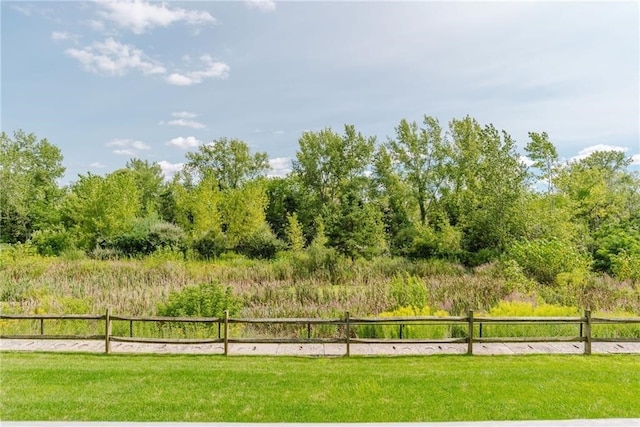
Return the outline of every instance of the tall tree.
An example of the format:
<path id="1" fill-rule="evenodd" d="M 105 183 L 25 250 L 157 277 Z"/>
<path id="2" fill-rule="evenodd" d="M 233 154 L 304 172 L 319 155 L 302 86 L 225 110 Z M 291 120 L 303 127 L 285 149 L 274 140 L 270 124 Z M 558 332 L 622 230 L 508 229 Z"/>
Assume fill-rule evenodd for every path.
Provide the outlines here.
<path id="1" fill-rule="evenodd" d="M 473 119 L 467 117 L 461 120 L 452 120 L 450 127 L 452 150 L 452 161 L 446 194 L 449 216 L 452 225 L 457 225 L 464 233 L 463 239 L 466 249 L 472 252 L 483 250 L 498 252 L 502 251 L 510 241 L 517 238 L 523 233 L 524 219 L 522 212 L 523 197 L 526 193 L 526 171 L 515 150 L 515 143 L 505 131 L 500 132 L 491 124 L 483 128 Z"/>
<path id="2" fill-rule="evenodd" d="M 385 146 L 380 146 L 373 160 L 373 170 L 371 187 L 372 202 L 377 205 L 378 210 L 382 213 L 382 218 L 392 254 L 405 255 L 412 243 L 415 232 L 412 220 L 412 214 L 416 209 L 416 202 L 412 196 L 410 186 L 396 172 L 393 166 L 393 161 Z"/>
<path id="3" fill-rule="evenodd" d="M 420 215 L 420 221 L 421 225 L 426 225 L 428 211 L 432 204 L 438 199 L 441 188 L 445 180 L 447 163 L 449 159 L 449 148 L 442 135 L 442 130 L 436 118 L 424 116 L 423 121 L 424 126 L 419 128 L 416 122 L 409 123 L 404 118 L 396 128 L 396 137 L 388 141 L 388 148 L 392 158 L 392 163 L 402 179 L 409 184 L 413 198 L 417 201 Z"/>
<path id="4" fill-rule="evenodd" d="M 235 139 L 228 139 L 223 137 L 205 145 L 200 146 L 197 152 L 190 152 L 186 154 L 187 161 L 185 165 L 185 170 L 194 174 L 197 178 L 201 179 L 208 174 L 212 174 L 216 180 L 220 190 L 233 189 L 239 188 L 246 182 L 263 175 L 270 167 L 267 154 L 263 152 L 252 154 L 248 146 L 245 142 Z"/>
<path id="5" fill-rule="evenodd" d="M 320 207 L 338 203 L 343 192 L 349 187 L 356 187 L 365 188 L 366 178 L 364 173 L 370 165 L 375 143 L 375 137 L 367 138 L 357 132 L 354 125 L 346 125 L 343 136 L 338 134 L 329 128 L 316 132 L 306 132 L 299 138 L 299 149 L 293 162 L 293 172 L 301 184 L 304 190 L 314 197 Z"/>
<path id="6" fill-rule="evenodd" d="M 131 227 L 134 221 L 141 214 L 140 196 L 133 176 L 125 170 L 120 170 L 109 174 L 105 177 L 89 174 L 85 176 L 80 175 L 78 181 L 72 184 L 70 193 L 64 202 L 63 209 L 66 224 L 76 237 L 79 247 L 92 250 L 100 239 L 108 239 L 127 232 Z"/>
<path id="7" fill-rule="evenodd" d="M 165 189 L 163 176 L 161 167 L 156 163 L 150 163 L 150 161 L 133 158 L 128 161 L 125 169 L 131 172 L 139 192 L 140 198 L 140 204 L 142 208 L 142 214 L 146 216 L 157 213 L 160 206 L 160 196 Z"/>
<path id="8" fill-rule="evenodd" d="M 374 150 L 375 137 L 367 138 L 357 131 L 353 125 L 346 125 L 343 136 L 328 128 L 318 132 L 304 132 L 299 141 L 300 147 L 293 165 L 293 175 L 300 184 L 303 196 L 301 202 L 306 215 L 300 217 L 306 227 L 311 219 L 316 224 L 318 216 L 327 227 L 328 244 L 348 256 L 370 256 L 385 249 L 383 223 L 369 202 L 370 178 L 366 175 L 369 171 Z"/>
<path id="9" fill-rule="evenodd" d="M 550 141 L 546 132 L 539 133 L 529 132 L 530 141 L 526 145 L 525 150 L 528 156 L 533 162 L 532 166 L 540 171 L 539 178 L 545 180 L 547 184 L 547 194 L 551 193 L 553 189 L 553 184 L 554 174 L 558 166 L 558 156 L 556 148 Z"/>
<path id="10" fill-rule="evenodd" d="M 0 192 L 0 241 L 10 243 L 25 242 L 35 230 L 44 229 L 59 222 L 59 203 L 64 193 L 58 186 L 58 180 L 63 176 L 65 169 L 62 165 L 63 157 L 59 148 L 44 139 L 38 140 L 34 133 L 26 134 L 21 129 L 13 133 L 13 138 L 4 132 L 0 135 L 0 184 L 3 188 Z"/>

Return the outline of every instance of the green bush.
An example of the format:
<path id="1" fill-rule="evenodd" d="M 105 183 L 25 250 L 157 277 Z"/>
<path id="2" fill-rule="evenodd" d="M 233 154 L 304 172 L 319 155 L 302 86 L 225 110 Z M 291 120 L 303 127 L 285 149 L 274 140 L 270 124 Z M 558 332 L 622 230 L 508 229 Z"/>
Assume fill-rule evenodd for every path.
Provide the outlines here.
<path id="1" fill-rule="evenodd" d="M 452 330 L 451 326 L 446 324 L 433 324 L 429 325 L 419 324 L 369 324 L 358 326 L 355 329 L 357 336 L 361 338 L 371 338 L 398 339 L 402 334 L 402 338 L 425 339 L 441 339 L 450 337 Z M 430 316 L 445 317 L 450 315 L 446 311 L 440 310 L 432 312 L 430 307 L 426 306 L 422 307 L 410 306 L 408 307 L 399 307 L 392 311 L 380 313 L 378 317 L 384 318 L 405 317 L 415 317 Z"/>
<path id="2" fill-rule="evenodd" d="M 131 256 L 148 255 L 159 249 L 170 249 L 185 250 L 185 234 L 181 228 L 173 224 L 152 218 L 136 219 L 128 232 L 100 241 L 99 246 L 105 249 L 111 249 L 125 256 Z"/>
<path id="3" fill-rule="evenodd" d="M 588 270 L 590 263 L 589 257 L 569 243 L 555 239 L 538 239 L 536 240 L 516 242 L 508 251 L 508 256 L 519 264 L 527 275 L 541 283 L 550 284 L 554 282 L 558 274 L 568 272 L 583 270 Z"/>
<path id="4" fill-rule="evenodd" d="M 74 243 L 71 234 L 65 230 L 53 230 L 50 229 L 46 230 L 36 230 L 31 236 L 31 244 L 36 248 L 38 253 L 44 256 L 57 256 L 65 251 L 74 249 Z"/>
<path id="5" fill-rule="evenodd" d="M 250 258 L 259 259 L 273 259 L 278 252 L 286 249 L 286 244 L 277 238 L 271 230 L 267 228 L 264 228 L 241 240 L 235 248 L 237 252 Z"/>
<path id="6" fill-rule="evenodd" d="M 231 287 L 224 288 L 217 283 L 203 283 L 196 286 L 189 286 L 184 288 L 180 291 L 171 293 L 166 304 L 159 304 L 157 308 L 158 315 L 172 317 L 224 317 L 224 311 L 228 310 L 230 315 L 236 314 L 241 307 L 241 301 L 232 295 L 232 291 Z"/>
<path id="7" fill-rule="evenodd" d="M 406 274 L 394 277 L 390 284 L 390 294 L 395 302 L 395 307 L 425 307 L 428 302 L 428 298 L 427 287 L 423 280 L 417 277 Z"/>
<path id="8" fill-rule="evenodd" d="M 569 337 L 578 336 L 580 330 L 578 324 L 572 324 L 554 323 L 550 324 L 540 323 L 532 324 L 487 324 L 483 325 L 482 337 Z M 487 314 L 490 317 L 581 317 L 580 311 L 575 307 L 564 306 L 551 304 L 533 304 L 529 302 L 517 301 L 500 301 L 497 305 L 490 309 Z"/>
<path id="9" fill-rule="evenodd" d="M 221 255 L 228 249 L 225 237 L 221 232 L 213 231 L 209 231 L 202 237 L 193 241 L 192 246 L 193 250 L 202 258 L 208 260 L 217 258 Z"/>

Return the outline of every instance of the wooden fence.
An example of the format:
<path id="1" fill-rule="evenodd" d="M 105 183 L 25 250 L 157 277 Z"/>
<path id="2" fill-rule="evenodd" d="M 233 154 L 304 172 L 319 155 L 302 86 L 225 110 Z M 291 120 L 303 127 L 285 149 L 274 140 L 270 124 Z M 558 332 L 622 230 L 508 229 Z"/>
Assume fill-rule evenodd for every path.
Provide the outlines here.
<path id="1" fill-rule="evenodd" d="M 476 317 L 471 309 L 466 316 L 451 316 L 387 317 L 369 318 L 351 317 L 348 310 L 342 318 L 327 319 L 313 318 L 230 318 L 228 312 L 221 318 L 160 317 L 115 316 L 107 309 L 105 315 L 40 315 L 0 314 L 0 320 L 34 320 L 39 321 L 40 334 L 0 335 L 0 339 L 61 339 L 84 340 L 104 340 L 106 353 L 111 353 L 111 342 L 149 343 L 158 344 L 189 344 L 222 343 L 225 355 L 229 355 L 229 344 L 234 343 L 338 343 L 345 344 L 345 355 L 349 356 L 351 352 L 351 345 L 355 343 L 378 344 L 429 344 L 458 343 L 467 344 L 467 354 L 473 355 L 475 343 L 584 342 L 584 355 L 590 355 L 593 342 L 640 342 L 640 338 L 602 337 L 593 336 L 593 326 L 598 324 L 619 325 L 640 324 L 640 317 L 628 318 L 610 318 L 592 317 L 591 312 L 587 309 L 581 317 Z M 133 336 L 133 322 L 154 322 L 164 324 L 205 324 L 217 326 L 217 333 L 210 337 L 200 338 L 157 338 Z M 575 336 L 533 337 L 483 337 L 483 326 L 492 324 L 514 325 L 523 324 L 570 324 L 577 325 Z M 306 328 L 306 337 L 283 338 L 279 337 L 231 337 L 230 326 L 234 324 L 249 325 L 295 325 Z M 80 320 L 104 322 L 104 334 L 94 335 L 54 335 L 45 334 L 45 320 Z M 440 339 L 420 339 L 403 337 L 403 329 L 411 325 L 444 325 L 457 326 L 459 330 L 466 332 L 463 337 L 452 337 Z M 398 338 L 389 339 L 371 338 L 360 338 L 355 335 L 356 327 L 365 325 L 398 325 Z M 326 338 L 312 337 L 312 328 L 321 325 L 337 326 L 337 336 Z M 129 323 L 129 336 L 118 336 L 113 334 L 112 327 L 116 321 Z"/>

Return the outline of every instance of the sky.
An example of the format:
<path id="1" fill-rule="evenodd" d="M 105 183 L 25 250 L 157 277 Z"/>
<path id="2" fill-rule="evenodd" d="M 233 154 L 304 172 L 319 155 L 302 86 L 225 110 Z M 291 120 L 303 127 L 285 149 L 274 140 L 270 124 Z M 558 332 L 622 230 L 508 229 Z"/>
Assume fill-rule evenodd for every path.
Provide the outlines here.
<path id="1" fill-rule="evenodd" d="M 400 119 L 421 122 L 424 115 L 436 117 L 445 129 L 452 118 L 474 117 L 483 125 L 491 123 L 513 136 L 521 154 L 528 141 L 528 132 L 547 132 L 564 162 L 581 158 L 596 150 L 622 150 L 640 166 L 640 2 L 524 2 L 516 1 L 480 2 L 285 1 L 259 0 L 175 2 L 134 1 L 1 1 L 1 130 L 10 134 L 19 129 L 47 139 L 62 150 L 66 172 L 61 184 L 73 182 L 81 173 L 106 174 L 124 166 L 131 157 L 159 163 L 168 178 L 182 167 L 186 153 L 221 137 L 243 139 L 254 152 L 268 152 L 272 168 L 269 174 L 280 176 L 290 171 L 301 133 L 330 127 L 341 134 L 346 123 L 382 144 L 393 136 Z"/>

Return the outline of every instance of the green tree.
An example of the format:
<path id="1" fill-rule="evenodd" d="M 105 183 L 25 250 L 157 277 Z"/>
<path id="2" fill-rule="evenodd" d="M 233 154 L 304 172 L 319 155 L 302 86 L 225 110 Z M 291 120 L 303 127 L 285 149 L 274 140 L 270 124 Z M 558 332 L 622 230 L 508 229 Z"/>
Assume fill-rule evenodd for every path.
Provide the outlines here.
<path id="1" fill-rule="evenodd" d="M 200 146 L 197 152 L 190 152 L 186 154 L 187 161 L 185 165 L 185 171 L 194 174 L 196 178 L 202 179 L 208 174 L 212 174 L 216 180 L 220 190 L 233 189 L 239 188 L 245 183 L 263 175 L 270 168 L 267 154 L 262 152 L 251 154 L 249 147 L 245 142 L 235 139 L 220 138 L 208 144 Z"/>
<path id="2" fill-rule="evenodd" d="M 411 195 L 409 186 L 396 172 L 393 166 L 393 161 L 386 148 L 382 145 L 378 150 L 373 161 L 373 171 L 371 185 L 371 195 L 372 201 L 381 213 L 391 252 L 400 255 L 406 255 L 412 244 L 416 231 L 411 218 L 416 209 L 415 200 Z"/>
<path id="3" fill-rule="evenodd" d="M 547 184 L 547 193 L 551 193 L 553 189 L 554 174 L 558 166 L 558 156 L 556 148 L 549 140 L 546 132 L 539 133 L 529 132 L 529 136 L 530 140 L 526 146 L 525 150 L 528 156 L 533 162 L 532 166 L 540 171 L 539 178 L 545 180 Z"/>
<path id="4" fill-rule="evenodd" d="M 318 132 L 305 132 L 299 140 L 300 146 L 293 164 L 293 175 L 299 184 L 302 195 L 301 203 L 304 223 L 320 216 L 326 225 L 329 245 L 348 256 L 369 256 L 386 250 L 384 239 L 384 227 L 379 213 L 370 202 L 369 197 L 371 180 L 367 175 L 370 169 L 376 138 L 366 138 L 351 125 L 346 125 L 344 134 L 340 135 L 328 128 Z"/>
<path id="5" fill-rule="evenodd" d="M 289 245 L 289 248 L 293 251 L 300 251 L 304 249 L 305 243 L 305 239 L 303 233 L 302 227 L 299 222 L 297 218 L 297 214 L 295 212 L 292 214 L 287 214 L 287 218 L 286 239 Z"/>
<path id="6" fill-rule="evenodd" d="M 157 213 L 160 207 L 160 196 L 164 190 L 164 180 L 161 168 L 157 163 L 151 163 L 145 160 L 135 158 L 129 160 L 126 165 L 126 170 L 130 171 L 132 174 L 140 195 L 140 203 L 143 215 L 149 215 Z"/>
<path id="7" fill-rule="evenodd" d="M 432 204 L 437 201 L 440 194 L 440 190 L 445 181 L 447 164 L 450 158 L 448 146 L 442 135 L 442 130 L 436 118 L 424 116 L 423 121 L 424 126 L 419 128 L 416 122 L 409 123 L 404 118 L 396 128 L 396 138 L 388 141 L 388 148 L 392 158 L 392 163 L 401 179 L 409 184 L 412 196 L 417 202 L 420 215 L 420 225 L 426 225 L 428 212 Z"/>
<path id="8" fill-rule="evenodd" d="M 584 222 L 591 234 L 607 223 L 624 223 L 635 219 L 640 208 L 640 180 L 637 173 L 628 172 L 627 168 L 632 161 L 619 151 L 599 151 L 592 153 L 589 157 L 570 163 L 562 169 L 556 178 L 556 186 L 561 193 L 569 198 L 575 219 Z"/>
<path id="9" fill-rule="evenodd" d="M 285 240 L 287 239 L 288 216 L 294 213 L 299 212 L 296 216 L 304 216 L 306 211 L 302 210 L 301 197 L 299 185 L 295 178 L 291 175 L 284 177 L 276 177 L 266 180 L 266 194 L 268 202 L 265 213 L 267 222 L 278 238 Z M 301 223 L 310 223 L 311 221 L 300 220 Z"/>
<path id="10" fill-rule="evenodd" d="M 71 185 L 71 192 L 64 201 L 63 210 L 66 224 L 76 237 L 79 247 L 86 249 L 93 249 L 99 241 L 106 240 L 125 233 L 130 230 L 135 220 L 141 214 L 140 196 L 133 175 L 124 170 L 120 170 L 109 174 L 105 178 L 90 173 L 85 176 L 80 175 L 78 180 Z"/>
<path id="11" fill-rule="evenodd" d="M 44 230 L 59 223 L 60 219 L 59 204 L 65 192 L 59 188 L 57 181 L 63 176 L 65 169 L 62 165 L 63 157 L 58 147 L 43 139 L 38 140 L 34 133 L 26 134 L 21 129 L 13 133 L 13 138 L 4 132 L 0 135 L 0 184 L 3 188 L 0 192 L 0 241 L 10 243 L 25 242 L 35 230 Z"/>
<path id="12" fill-rule="evenodd" d="M 212 233 L 216 235 L 222 232 L 222 226 L 223 222 L 220 207 L 223 196 L 218 187 L 217 182 L 212 175 L 207 175 L 194 186 L 188 186 L 180 185 L 177 181 L 172 184 L 173 194 L 175 198 L 177 222 L 193 239 L 199 239 L 208 233 Z"/>
<path id="13" fill-rule="evenodd" d="M 524 217 L 522 211 L 526 189 L 526 171 L 515 150 L 515 143 L 505 131 L 500 132 L 492 125 L 482 127 L 473 119 L 467 117 L 461 120 L 452 120 L 450 126 L 452 161 L 449 169 L 448 186 L 442 191 L 446 199 L 445 203 L 450 224 L 463 231 L 463 248 L 473 253 L 483 252 L 492 256 L 502 252 L 510 242 L 519 238 L 524 232 Z M 486 261 L 481 255 L 476 261 L 481 262 Z"/>
<path id="14" fill-rule="evenodd" d="M 223 225 L 223 230 L 229 243 L 230 247 L 235 247 L 252 236 L 263 231 L 268 228 L 266 221 L 265 212 L 267 200 L 264 182 L 257 180 L 248 183 L 241 188 L 226 189 L 222 194 L 222 199 L 220 203 L 220 209 Z"/>
<path id="15" fill-rule="evenodd" d="M 299 138 L 299 149 L 293 162 L 293 173 L 299 181 L 303 190 L 315 199 L 317 209 L 339 203 L 340 198 L 348 187 L 353 188 L 363 188 L 367 181 L 364 173 L 370 165 L 374 149 L 375 137 L 365 138 L 362 134 L 358 133 L 353 125 L 346 125 L 344 135 L 339 135 L 329 128 L 316 132 L 306 132 Z"/>

